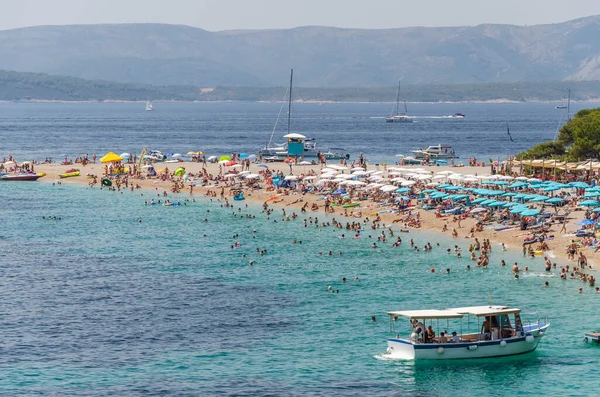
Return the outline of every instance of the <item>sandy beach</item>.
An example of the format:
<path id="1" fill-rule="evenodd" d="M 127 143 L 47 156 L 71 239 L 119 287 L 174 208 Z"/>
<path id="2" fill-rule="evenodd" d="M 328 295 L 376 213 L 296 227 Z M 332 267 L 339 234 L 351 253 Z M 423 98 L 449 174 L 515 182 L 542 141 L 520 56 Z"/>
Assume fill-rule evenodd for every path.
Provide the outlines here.
<path id="1" fill-rule="evenodd" d="M 418 215 L 420 219 L 419 230 L 442 233 L 445 224 L 448 229 L 445 233 L 449 236 L 454 228 L 457 233 L 456 241 L 473 241 L 471 231 L 477 222 L 477 218 L 469 217 L 460 222 L 453 216 L 438 217 L 434 212 L 419 209 L 414 198 L 409 211 L 402 213 L 389 212 L 391 207 L 381 205 L 371 200 L 359 201 L 360 205 L 352 208 L 331 207 L 333 211 L 328 213 L 330 217 L 343 215 L 353 219 L 368 219 L 371 223 L 379 216 L 379 226 L 390 225 L 399 229 L 411 229 L 411 225 L 405 222 L 409 215 L 413 218 Z M 303 206 L 307 205 L 307 212 L 324 214 L 325 208 L 324 196 L 310 193 L 303 194 L 294 189 L 267 190 L 266 188 L 256 189 L 244 188 L 245 199 L 260 204 L 268 200 L 270 205 L 290 208 L 299 214 Z M 223 188 L 225 197 L 232 201 L 234 193 L 230 188 L 240 186 L 239 181 L 231 184 L 210 182 L 204 186 L 195 183 L 192 177 L 185 183 L 177 176 L 172 180 L 162 180 L 158 178 L 129 179 L 129 190 L 133 184 L 144 190 L 152 190 L 162 197 L 165 192 L 171 193 L 174 184 L 173 180 L 180 180 L 182 193 L 203 196 L 210 192 L 219 196 Z M 568 260 L 567 247 L 574 238 L 574 233 L 578 228 L 577 223 L 584 219 L 584 209 L 572 206 L 567 225 L 567 233 L 560 233 L 563 224 L 553 224 L 547 234 L 553 238 L 546 241 L 549 249 L 543 254 L 559 266 L 576 263 Z M 46 172 L 45 180 L 59 181 L 66 184 L 74 183 L 89 184 L 92 180 L 87 175 L 96 175 L 99 181 L 105 171 L 105 164 L 91 163 L 84 167 L 80 164 L 69 165 L 51 164 L 40 164 L 35 166 L 35 172 Z M 489 239 L 493 246 L 505 245 L 509 249 L 521 250 L 524 239 L 530 232 L 514 228 L 500 231 L 484 228 L 473 235 L 480 240 Z M 465 175 L 488 175 L 490 171 L 489 167 L 463 167 L 434 166 L 425 168 L 433 172 L 448 171 Z M 202 172 L 204 164 L 193 162 L 180 162 L 176 163 L 156 163 L 156 169 L 168 169 L 170 173 L 179 167 L 184 167 L 187 173 L 197 175 Z M 313 173 L 319 176 L 322 167 L 318 165 L 293 165 L 292 173 L 301 177 Z M 215 163 L 208 163 L 205 168 L 207 173 L 215 176 L 229 173 L 234 169 Z M 284 163 L 267 163 L 268 167 L 274 172 L 281 172 L 285 175 L 290 175 L 290 167 Z M 583 248 L 589 265 L 594 266 L 600 256 L 590 249 Z M 76 167 L 82 174 L 77 177 L 60 179 L 59 174 Z M 258 173 L 266 168 L 251 163 L 249 169 L 253 173 Z M 368 170 L 376 170 L 387 173 L 386 165 L 368 166 Z M 421 168 L 417 166 L 401 166 L 405 168 Z M 265 186 L 264 179 L 259 185 Z"/>

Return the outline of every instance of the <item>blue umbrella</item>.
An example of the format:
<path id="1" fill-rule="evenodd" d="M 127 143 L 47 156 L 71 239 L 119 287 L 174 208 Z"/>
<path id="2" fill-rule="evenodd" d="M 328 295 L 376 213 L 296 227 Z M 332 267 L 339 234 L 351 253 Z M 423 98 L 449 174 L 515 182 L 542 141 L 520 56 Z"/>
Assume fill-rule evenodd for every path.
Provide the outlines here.
<path id="1" fill-rule="evenodd" d="M 411 190 L 411 188 L 400 188 L 395 191 L 397 193 L 403 193 L 410 192 Z"/>
<path id="2" fill-rule="evenodd" d="M 535 216 L 541 213 L 542 212 L 538 209 L 529 209 L 520 213 L 521 216 Z"/>
<path id="3" fill-rule="evenodd" d="M 400 196 L 395 199 L 396 203 L 397 202 L 401 200 L 408 201 L 412 200 L 407 196 Z"/>
<path id="4" fill-rule="evenodd" d="M 505 203 L 501 201 L 496 201 L 496 202 L 488 204 L 489 207 L 497 207 L 504 206 Z"/>
<path id="5" fill-rule="evenodd" d="M 547 200 L 549 198 L 546 196 L 539 196 L 531 200 L 533 202 L 542 202 Z"/>
<path id="6" fill-rule="evenodd" d="M 255 164 L 259 167 L 268 168 L 268 165 L 267 165 L 263 163 L 259 162 Z"/>
<path id="7" fill-rule="evenodd" d="M 517 193 L 512 192 L 509 192 L 505 193 L 501 196 L 508 197 L 513 197 L 517 195 Z"/>
<path id="8" fill-rule="evenodd" d="M 513 207 L 519 205 L 518 203 L 514 202 L 508 202 L 510 203 L 506 203 L 502 206 L 505 208 L 508 208 Z"/>
<path id="9" fill-rule="evenodd" d="M 528 210 L 529 209 L 528 207 L 520 206 L 514 206 L 510 211 L 511 214 L 518 214 Z"/>
<path id="10" fill-rule="evenodd" d="M 587 200 L 582 202 L 581 202 L 578 204 L 579 206 L 594 207 L 600 206 L 600 204 L 598 201 L 594 200 Z"/>
<path id="11" fill-rule="evenodd" d="M 595 213 L 600 212 L 600 207 L 596 208 L 590 211 Z"/>
<path id="12" fill-rule="evenodd" d="M 554 204 L 557 203 L 561 203 L 565 201 L 564 199 L 558 197 L 554 197 L 547 200 L 546 202 Z"/>
<path id="13" fill-rule="evenodd" d="M 478 204 L 480 203 L 489 200 L 486 198 L 478 198 L 472 201 L 473 204 Z"/>
<path id="14" fill-rule="evenodd" d="M 331 194 L 337 195 L 346 194 L 346 190 L 342 189 L 340 189 L 335 191 Z"/>
<path id="15" fill-rule="evenodd" d="M 526 187 L 527 185 L 527 183 L 521 182 L 516 182 L 508 186 L 510 188 L 515 188 Z"/>
<path id="16" fill-rule="evenodd" d="M 553 185 L 549 186 L 543 189 L 544 192 L 548 192 L 555 191 L 560 189 L 560 187 L 556 186 L 551 186 Z"/>
<path id="17" fill-rule="evenodd" d="M 600 196 L 600 192 L 594 191 L 587 191 L 584 195 L 583 197 L 586 198 L 596 197 Z"/>
<path id="18" fill-rule="evenodd" d="M 572 187 L 581 188 L 588 188 L 590 187 L 589 184 L 588 184 L 584 182 L 574 182 L 570 183 L 571 188 Z"/>
<path id="19" fill-rule="evenodd" d="M 594 222 L 593 220 L 585 219 L 581 221 L 577 224 L 579 225 L 584 226 L 590 225 L 595 223 Z"/>

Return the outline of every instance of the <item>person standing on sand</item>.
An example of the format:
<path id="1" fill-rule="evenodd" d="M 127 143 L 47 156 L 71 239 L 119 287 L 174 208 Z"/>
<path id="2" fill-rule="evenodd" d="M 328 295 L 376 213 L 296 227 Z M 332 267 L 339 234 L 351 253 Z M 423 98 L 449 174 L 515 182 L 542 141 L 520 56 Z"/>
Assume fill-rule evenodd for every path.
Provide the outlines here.
<path id="1" fill-rule="evenodd" d="M 562 227 L 559 233 L 567 233 L 567 231 L 566 227 L 567 221 L 566 216 L 564 220 L 563 219 Z"/>

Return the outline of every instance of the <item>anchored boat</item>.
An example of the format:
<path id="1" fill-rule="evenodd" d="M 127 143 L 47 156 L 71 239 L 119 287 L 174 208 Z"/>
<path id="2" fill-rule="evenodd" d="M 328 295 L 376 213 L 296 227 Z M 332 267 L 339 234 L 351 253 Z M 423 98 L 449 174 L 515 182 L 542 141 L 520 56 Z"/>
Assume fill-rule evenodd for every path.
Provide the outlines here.
<path id="1" fill-rule="evenodd" d="M 434 145 L 436 146 L 430 146 L 426 149 L 422 150 L 415 150 L 411 151 L 417 159 L 433 159 L 431 160 L 440 159 L 445 159 L 458 158 L 453 148 L 450 146 Z"/>
<path id="2" fill-rule="evenodd" d="M 35 181 L 43 176 L 44 175 L 33 173 L 23 173 L 21 174 L 7 174 L 0 176 L 0 180 L 5 181 Z"/>
<path id="3" fill-rule="evenodd" d="M 500 357 L 534 352 L 550 324 L 539 319 L 534 323 L 524 323 L 521 318 L 521 309 L 505 306 L 476 306 L 472 307 L 454 308 L 440 310 L 416 310 L 389 312 L 392 329 L 400 318 L 406 318 L 410 321 L 407 331 L 408 338 L 402 338 L 399 333 L 394 332 L 395 337 L 389 338 L 387 351 L 384 357 L 392 359 L 419 360 L 439 360 Z M 440 334 L 435 333 L 436 328 Z"/>

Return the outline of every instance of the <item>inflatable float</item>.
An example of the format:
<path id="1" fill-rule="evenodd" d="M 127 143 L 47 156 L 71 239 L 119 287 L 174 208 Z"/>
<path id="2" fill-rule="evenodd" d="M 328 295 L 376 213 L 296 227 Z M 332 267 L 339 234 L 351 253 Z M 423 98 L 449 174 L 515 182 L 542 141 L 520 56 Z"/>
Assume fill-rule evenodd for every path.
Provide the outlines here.
<path id="1" fill-rule="evenodd" d="M 67 178 L 80 176 L 80 171 L 72 171 L 68 170 L 67 172 L 59 174 L 59 177 L 62 178 Z"/>
<path id="2" fill-rule="evenodd" d="M 107 178 L 103 178 L 101 182 L 102 187 L 103 186 L 110 187 L 112 186 L 112 182 L 111 180 Z"/>

